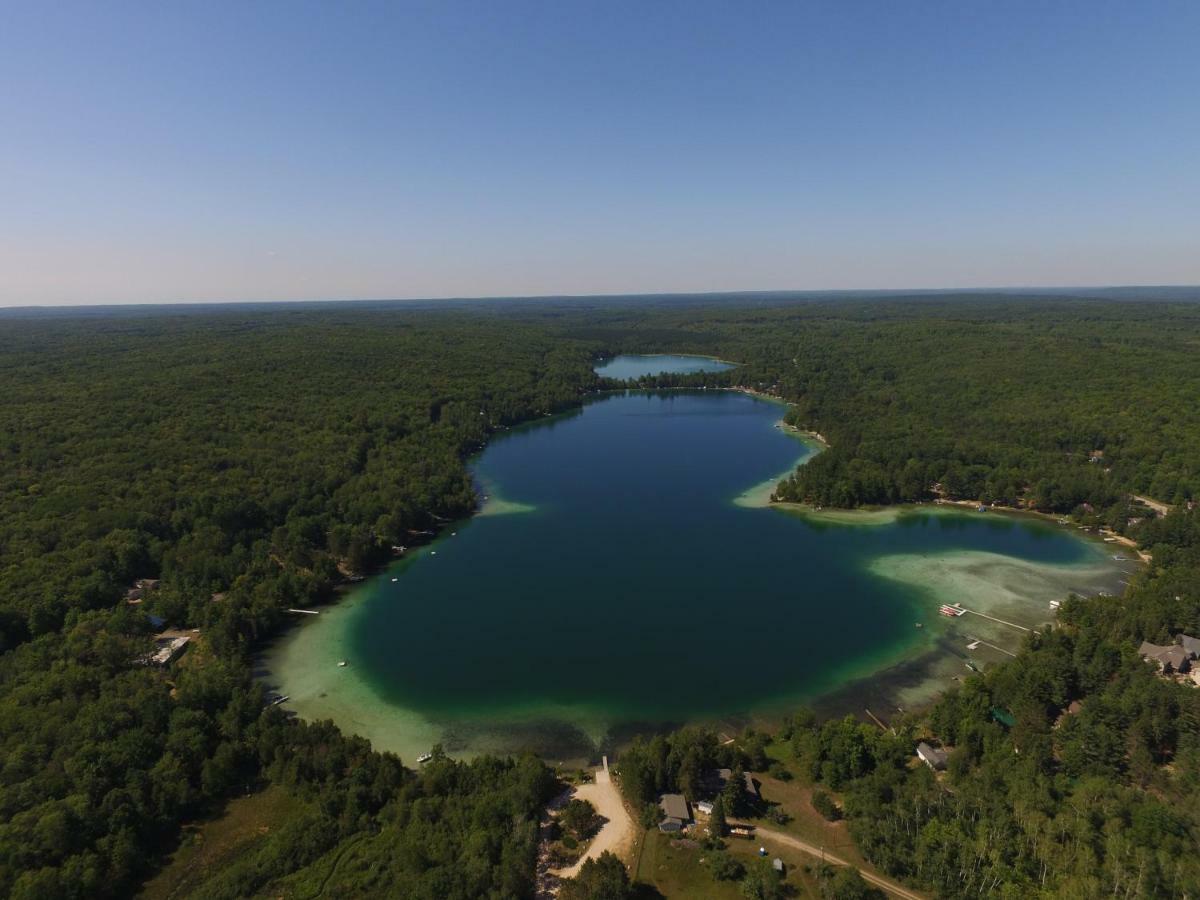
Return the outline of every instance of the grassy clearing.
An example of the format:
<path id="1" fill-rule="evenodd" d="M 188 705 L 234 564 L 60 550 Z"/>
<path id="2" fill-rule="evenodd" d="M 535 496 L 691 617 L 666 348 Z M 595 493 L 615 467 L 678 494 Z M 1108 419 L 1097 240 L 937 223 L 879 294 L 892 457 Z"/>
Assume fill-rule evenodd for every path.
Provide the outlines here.
<path id="1" fill-rule="evenodd" d="M 766 827 L 791 834 L 818 847 L 824 846 L 828 851 L 860 868 L 874 871 L 863 858 L 849 833 L 845 820 L 830 823 L 813 808 L 811 801 L 813 786 L 793 767 L 787 745 L 775 743 L 767 747 L 768 756 L 786 766 L 796 776 L 790 781 L 781 781 L 764 773 L 756 773 L 754 777 L 760 781 L 762 796 L 766 801 L 779 804 L 793 818 L 783 826 L 765 818 L 751 819 Z M 834 791 L 824 790 L 840 802 L 840 798 Z"/>
<path id="2" fill-rule="evenodd" d="M 738 881 L 717 881 L 703 861 L 711 854 L 704 849 L 672 846 L 672 837 L 652 829 L 644 835 L 645 846 L 640 858 L 635 880 L 639 890 L 639 900 L 687 898 L 701 900 L 745 900 Z M 815 861 L 796 851 L 775 848 L 767 859 L 781 858 L 786 866 L 786 882 L 792 889 L 792 897 L 820 900 L 821 895 L 817 878 Z M 727 852 L 749 866 L 759 861 L 759 842 L 745 839 L 730 838 L 725 840 Z"/>
<path id="3" fill-rule="evenodd" d="M 221 815 L 214 819 L 185 826 L 180 845 L 167 865 L 142 887 L 139 897 L 143 900 L 171 900 L 188 896 L 207 881 L 214 873 L 228 866 L 248 849 L 264 839 L 274 829 L 304 809 L 305 804 L 279 787 L 271 786 L 258 793 L 230 801 Z"/>

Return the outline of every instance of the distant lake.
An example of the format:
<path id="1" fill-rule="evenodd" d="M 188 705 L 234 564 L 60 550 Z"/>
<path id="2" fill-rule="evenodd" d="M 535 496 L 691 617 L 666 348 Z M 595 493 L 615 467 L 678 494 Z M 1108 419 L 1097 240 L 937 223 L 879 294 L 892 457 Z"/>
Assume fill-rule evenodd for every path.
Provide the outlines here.
<path id="1" fill-rule="evenodd" d="M 455 751 L 531 749 L 565 759 L 645 726 L 767 713 L 824 696 L 906 659 L 929 658 L 949 672 L 965 674 L 964 659 L 985 665 L 1004 658 L 1001 650 L 965 649 L 972 639 L 1014 647 L 1022 633 L 975 615 L 949 621 L 936 613 L 940 602 L 961 602 L 1026 627 L 1049 619 L 1048 599 L 1110 587 L 1122 574 L 1106 548 L 1054 524 L 1034 519 L 923 507 L 855 525 L 755 505 L 753 488 L 778 478 L 816 449 L 779 426 L 784 407 L 732 391 L 675 391 L 614 394 L 586 403 L 580 410 L 496 435 L 473 465 L 488 500 L 482 514 L 448 529 L 436 543 L 407 557 L 283 641 L 267 659 L 271 679 L 304 717 L 329 718 L 411 758 L 439 740 Z M 628 373 L 645 365 L 618 358 L 607 365 Z M 897 693 L 888 703 L 914 702 Z"/>
<path id="2" fill-rule="evenodd" d="M 717 372 L 735 368 L 734 364 L 706 357 L 673 355 L 621 355 L 602 362 L 595 367 L 595 371 L 602 376 L 623 380 L 666 373 L 687 374 L 702 372 Z"/>

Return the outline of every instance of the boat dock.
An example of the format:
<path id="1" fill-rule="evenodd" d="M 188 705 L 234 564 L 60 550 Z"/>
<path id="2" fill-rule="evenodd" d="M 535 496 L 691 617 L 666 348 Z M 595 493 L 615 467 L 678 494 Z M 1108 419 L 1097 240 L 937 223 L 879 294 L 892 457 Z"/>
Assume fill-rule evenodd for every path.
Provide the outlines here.
<path id="1" fill-rule="evenodd" d="M 979 616 L 982 618 L 1026 632 L 1031 632 L 1035 634 L 1040 634 L 1036 630 L 1007 621 L 964 607 L 958 607 L 964 610 L 964 612 Z"/>
<path id="2" fill-rule="evenodd" d="M 966 649 L 973 650 L 981 645 L 1008 655 L 1015 658 L 1018 654 L 978 638 L 972 636 L 971 642 Z"/>

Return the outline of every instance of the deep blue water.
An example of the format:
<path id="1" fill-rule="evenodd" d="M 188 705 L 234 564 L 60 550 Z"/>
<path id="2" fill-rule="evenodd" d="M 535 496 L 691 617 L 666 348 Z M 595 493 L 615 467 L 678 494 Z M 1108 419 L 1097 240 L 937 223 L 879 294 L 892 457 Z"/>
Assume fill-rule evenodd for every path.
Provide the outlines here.
<path id="1" fill-rule="evenodd" d="M 422 554 L 372 584 L 372 600 L 361 605 L 352 635 L 356 668 L 385 698 L 439 720 L 465 720 L 562 705 L 614 721 L 672 721 L 730 713 L 836 686 L 853 670 L 923 640 L 913 618 L 930 620 L 929 598 L 866 571 L 866 562 L 884 553 L 976 549 L 1046 562 L 1080 562 L 1091 550 L 1079 539 L 1052 525 L 997 516 L 912 514 L 891 525 L 860 527 L 823 525 L 775 510 L 739 507 L 732 500 L 749 487 L 788 470 L 808 450 L 776 427 L 782 407 L 730 391 L 615 394 L 589 403 L 582 410 L 497 436 L 475 463 L 480 481 L 505 500 L 533 506 L 530 512 L 474 518 Z"/>

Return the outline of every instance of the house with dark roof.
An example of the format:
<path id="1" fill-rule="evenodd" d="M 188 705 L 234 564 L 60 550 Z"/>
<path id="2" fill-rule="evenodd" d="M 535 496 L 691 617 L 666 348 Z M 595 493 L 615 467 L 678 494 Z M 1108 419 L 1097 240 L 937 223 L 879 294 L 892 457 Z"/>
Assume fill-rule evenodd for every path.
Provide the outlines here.
<path id="1" fill-rule="evenodd" d="M 1192 659 L 1200 658 L 1200 639 L 1181 633 L 1176 636 L 1176 643 L 1183 647 Z"/>
<path id="2" fill-rule="evenodd" d="M 1157 663 L 1162 673 L 1183 673 L 1189 670 L 1192 656 L 1181 644 L 1163 645 L 1157 645 L 1144 640 L 1139 649 L 1139 653 L 1144 660 Z"/>
<path id="3" fill-rule="evenodd" d="M 928 766 L 931 770 L 940 771 L 945 769 L 948 761 L 948 755 L 944 749 L 933 747 L 925 742 L 921 742 L 917 745 L 916 752 L 917 757 Z"/>
<path id="4" fill-rule="evenodd" d="M 758 784 L 749 772 L 743 774 L 746 793 L 752 801 L 757 801 L 761 800 L 761 796 Z"/>
<path id="5" fill-rule="evenodd" d="M 705 794 L 713 797 L 720 794 L 733 776 L 733 772 L 729 767 L 706 771 L 701 778 L 701 789 Z M 753 802 L 761 799 L 759 787 L 750 773 L 743 773 L 744 784 L 746 793 Z"/>
<path id="6" fill-rule="evenodd" d="M 686 798 L 680 794 L 664 794 L 659 804 L 664 816 L 659 825 L 660 830 L 666 832 L 679 832 L 693 820 Z"/>

